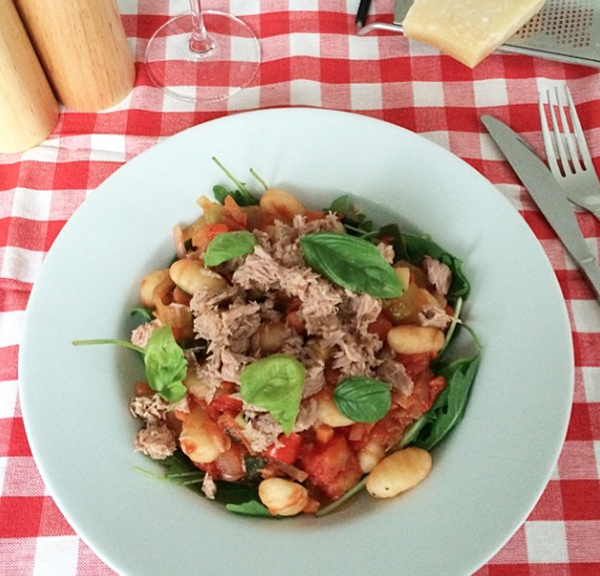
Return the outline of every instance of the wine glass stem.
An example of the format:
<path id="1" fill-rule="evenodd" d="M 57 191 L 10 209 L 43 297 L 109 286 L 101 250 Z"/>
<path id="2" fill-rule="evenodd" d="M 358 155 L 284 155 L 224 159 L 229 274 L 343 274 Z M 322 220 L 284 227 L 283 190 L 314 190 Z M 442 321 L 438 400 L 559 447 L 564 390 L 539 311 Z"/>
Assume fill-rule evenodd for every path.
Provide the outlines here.
<path id="1" fill-rule="evenodd" d="M 192 32 L 189 44 L 190 51 L 201 54 L 211 51 L 214 47 L 214 42 L 209 36 L 205 27 L 200 0 L 189 0 L 192 18 Z"/>

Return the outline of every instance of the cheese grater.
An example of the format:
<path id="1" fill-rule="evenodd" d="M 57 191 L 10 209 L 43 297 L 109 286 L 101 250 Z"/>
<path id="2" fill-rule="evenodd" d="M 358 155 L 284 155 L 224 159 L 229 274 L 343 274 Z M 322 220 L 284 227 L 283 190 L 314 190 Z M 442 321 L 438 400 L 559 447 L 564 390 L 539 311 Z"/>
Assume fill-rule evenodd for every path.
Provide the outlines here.
<path id="1" fill-rule="evenodd" d="M 505 43 L 498 50 L 505 52 L 524 54 L 562 62 L 582 64 L 600 68 L 600 5 L 597 0 L 548 0 L 540 12 L 535 16 Z M 395 0 L 394 24 L 378 22 L 368 24 L 359 30 L 359 34 L 363 35 L 375 29 L 380 29 L 402 33 L 402 22 L 414 0 Z"/>

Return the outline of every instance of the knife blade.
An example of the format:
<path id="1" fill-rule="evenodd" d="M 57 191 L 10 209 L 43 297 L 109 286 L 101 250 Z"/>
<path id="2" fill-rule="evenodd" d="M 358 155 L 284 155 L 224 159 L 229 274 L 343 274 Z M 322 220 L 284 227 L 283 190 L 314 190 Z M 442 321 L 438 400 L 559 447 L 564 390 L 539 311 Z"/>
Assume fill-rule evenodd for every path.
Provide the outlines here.
<path id="1" fill-rule="evenodd" d="M 567 250 L 590 283 L 599 302 L 600 300 L 600 268 L 584 239 L 576 219 L 571 205 L 549 169 L 529 146 L 524 139 L 505 124 L 492 116 L 484 115 L 481 120 L 487 130 L 506 158 L 508 162 L 527 189 L 540 210 L 556 233 Z"/>

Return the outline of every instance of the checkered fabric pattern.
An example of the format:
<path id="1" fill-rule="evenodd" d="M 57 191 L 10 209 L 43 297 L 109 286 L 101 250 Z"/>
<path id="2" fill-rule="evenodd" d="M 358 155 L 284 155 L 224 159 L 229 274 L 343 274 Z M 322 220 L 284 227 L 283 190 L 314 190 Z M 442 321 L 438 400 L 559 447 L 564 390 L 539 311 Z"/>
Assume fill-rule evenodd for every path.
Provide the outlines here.
<path id="1" fill-rule="evenodd" d="M 576 376 L 572 416 L 565 445 L 547 488 L 525 523 L 489 563 L 478 570 L 476 576 L 600 576 L 600 306 L 556 237 L 481 126 L 479 116 L 488 112 L 507 122 L 542 153 L 537 107 L 537 86 L 542 78 L 568 81 L 597 167 L 600 163 L 600 70 L 521 56 L 494 54 L 472 71 L 428 48 L 388 32 L 358 37 L 353 26 L 358 0 L 205 0 L 206 7 L 236 13 L 252 27 L 260 38 L 263 62 L 254 84 L 227 102 L 201 107 L 168 99 L 161 90 L 151 85 L 142 61 L 148 38 L 170 15 L 187 11 L 187 0 L 120 0 L 119 5 L 136 62 L 137 76 L 134 91 L 116 108 L 92 115 L 63 109 L 58 126 L 44 144 L 22 154 L 0 154 L 0 573 L 4 576 L 108 576 L 114 574 L 79 538 L 60 513 L 37 470 L 28 445 L 19 404 L 18 351 L 28 298 L 45 256 L 66 221 L 94 189 L 123 164 L 162 139 L 201 122 L 243 110 L 283 106 L 309 106 L 356 112 L 397 124 L 433 140 L 468 162 L 496 185 L 520 213 L 540 241 L 556 273 L 568 307 L 575 346 Z M 590 247 L 597 254 L 600 243 L 600 222 L 579 210 L 576 215 Z M 370 18 L 392 22 L 393 0 L 374 0 Z"/>

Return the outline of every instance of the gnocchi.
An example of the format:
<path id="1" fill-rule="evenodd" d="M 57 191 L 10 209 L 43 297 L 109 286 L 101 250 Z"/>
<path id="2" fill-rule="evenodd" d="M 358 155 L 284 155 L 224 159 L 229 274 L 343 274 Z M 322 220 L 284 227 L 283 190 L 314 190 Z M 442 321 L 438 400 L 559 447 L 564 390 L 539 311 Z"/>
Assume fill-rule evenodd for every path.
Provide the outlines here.
<path id="1" fill-rule="evenodd" d="M 391 454 L 376 465 L 367 478 L 366 485 L 367 491 L 376 498 L 391 498 L 414 487 L 428 476 L 432 468 L 432 457 L 427 451 L 414 447 L 409 447 Z"/>
<path id="2" fill-rule="evenodd" d="M 270 513 L 274 515 L 287 516 L 291 516 L 296 515 L 303 511 L 309 502 L 309 497 L 307 489 L 303 486 L 293 481 L 276 477 L 263 480 L 259 485 L 258 491 L 261 502 L 268 508 Z"/>

